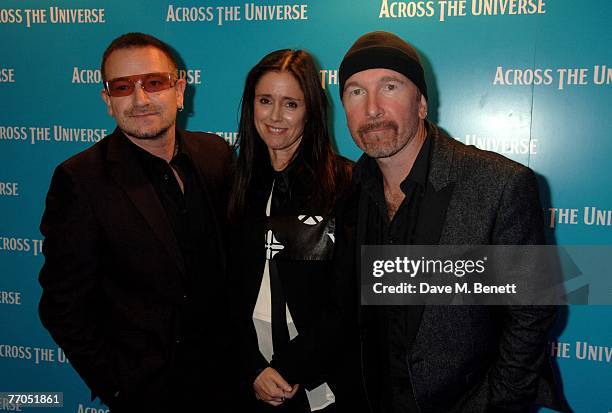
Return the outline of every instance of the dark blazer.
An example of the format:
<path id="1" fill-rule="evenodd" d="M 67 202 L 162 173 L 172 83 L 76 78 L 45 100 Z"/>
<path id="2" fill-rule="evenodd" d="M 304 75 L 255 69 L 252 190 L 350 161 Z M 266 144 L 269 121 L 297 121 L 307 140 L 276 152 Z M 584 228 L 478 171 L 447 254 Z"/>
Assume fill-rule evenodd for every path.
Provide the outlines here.
<path id="1" fill-rule="evenodd" d="M 548 331 L 554 321 L 556 310 L 550 307 L 415 306 L 407 308 L 416 325 L 406 359 L 417 408 L 422 412 L 526 412 L 534 401 L 562 410 L 568 409 L 554 388 L 545 346 Z M 423 197 L 417 224 L 414 243 L 422 245 L 485 245 L 494 244 L 507 245 L 544 244 L 542 215 L 535 177 L 531 170 L 497 154 L 469 147 L 445 135 L 433 124 L 428 124 L 428 139 L 432 139 L 432 149 L 427 186 Z M 367 194 L 359 188 L 362 164 L 368 160 L 365 156 L 355 165 L 353 192 L 345 203 L 343 218 L 337 241 L 336 274 L 327 330 L 319 333 L 318 341 L 323 342 L 337 331 L 335 344 L 341 347 L 336 355 L 340 372 L 338 399 L 343 395 L 354 399 L 354 409 L 374 411 L 363 406 L 379 406 L 382 380 L 365 361 L 361 343 L 367 327 L 362 318 L 363 309 L 359 301 L 359 269 L 360 247 L 366 243 Z M 289 375 L 313 374 L 306 365 L 295 365 L 291 355 L 278 367 Z"/>
<path id="2" fill-rule="evenodd" d="M 168 368 L 174 357 L 176 334 L 175 317 L 186 296 L 201 303 L 201 311 L 214 310 L 222 283 L 222 279 L 210 279 L 207 291 L 184 291 L 180 280 L 185 268 L 178 244 L 160 201 L 138 162 L 130 143 L 117 128 L 111 135 L 59 165 L 53 174 L 40 229 L 45 238 L 43 250 L 46 259 L 39 278 L 43 291 L 39 308 L 41 321 L 65 352 L 71 363 L 92 391 L 92 397 L 98 396 L 107 403 L 118 390 L 128 393 L 136 389 L 146 392 L 147 381 Z M 225 256 L 221 224 L 225 215 L 231 155 L 228 145 L 216 135 L 179 131 L 183 147 L 192 160 L 202 183 L 205 200 L 216 214 L 214 234 L 219 247 L 219 266 L 225 271 Z M 215 331 L 210 316 L 202 321 L 202 326 Z M 211 348 L 216 338 L 210 337 Z"/>

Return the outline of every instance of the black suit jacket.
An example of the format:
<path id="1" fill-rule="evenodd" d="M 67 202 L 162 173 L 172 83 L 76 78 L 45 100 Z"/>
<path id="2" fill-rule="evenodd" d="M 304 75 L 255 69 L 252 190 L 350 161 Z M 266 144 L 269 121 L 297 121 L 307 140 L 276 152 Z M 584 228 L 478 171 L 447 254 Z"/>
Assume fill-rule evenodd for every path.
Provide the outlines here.
<path id="1" fill-rule="evenodd" d="M 216 297 L 221 297 L 222 279 L 210 279 L 207 291 L 184 291 L 180 280 L 185 268 L 181 253 L 169 221 L 153 187 L 147 179 L 126 137 L 118 129 L 96 144 L 59 165 L 53 174 L 40 229 L 45 238 L 43 249 L 45 260 L 39 279 L 43 290 L 39 310 L 41 320 L 95 396 L 109 402 L 118 390 L 126 392 L 145 388 L 149 379 L 172 364 L 175 346 L 175 316 L 187 293 L 200 304 L 203 315 L 208 310 L 215 310 Z M 225 263 L 222 229 L 230 170 L 231 151 L 226 143 L 215 135 L 179 131 L 186 152 L 190 155 L 202 183 L 205 200 L 216 214 L 214 234 L 220 247 L 219 266 L 224 269 Z M 201 323 L 214 331 L 210 316 Z M 211 347 L 216 347 L 215 335 L 210 337 Z"/>
<path id="2" fill-rule="evenodd" d="M 555 318 L 556 309 L 549 307 L 412 306 L 408 308 L 411 320 L 416 324 L 406 360 L 417 408 L 422 412 L 525 412 L 534 401 L 561 410 L 569 409 L 554 387 L 545 348 L 547 333 Z M 544 243 L 542 215 L 535 177 L 532 171 L 499 155 L 463 145 L 440 132 L 434 124 L 428 124 L 428 139 L 432 139 L 432 151 L 427 185 L 422 202 L 415 235 L 415 244 L 426 245 L 523 245 Z M 321 343 L 333 341 L 339 374 L 337 401 L 349 403 L 345 411 L 378 411 L 383 382 L 365 358 L 362 342 L 367 326 L 362 317 L 359 276 L 360 247 L 366 243 L 367 194 L 360 187 L 361 164 L 365 158 L 355 164 L 353 193 L 345 200 L 338 230 L 334 278 L 325 328 L 320 330 L 315 340 Z M 310 375 L 315 374 L 308 365 L 295 363 L 296 356 L 289 352 L 277 368 L 290 376 Z"/>

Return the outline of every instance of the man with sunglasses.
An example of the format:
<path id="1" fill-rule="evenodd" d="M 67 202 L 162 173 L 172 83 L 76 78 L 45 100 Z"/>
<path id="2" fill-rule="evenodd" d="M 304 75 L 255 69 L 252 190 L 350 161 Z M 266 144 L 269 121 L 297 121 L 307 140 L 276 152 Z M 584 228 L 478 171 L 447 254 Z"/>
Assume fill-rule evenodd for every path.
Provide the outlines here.
<path id="1" fill-rule="evenodd" d="M 104 85 L 102 96 L 109 114 L 116 120 L 117 128 L 112 134 L 58 166 L 53 176 L 41 225 L 45 241 L 43 248 L 46 260 L 39 276 L 43 292 L 40 304 L 40 319 L 93 393 L 115 412 L 170 412 L 185 411 L 196 402 L 206 411 L 222 411 L 227 399 L 224 389 L 228 384 L 219 374 L 227 345 L 226 326 L 218 311 L 224 301 L 225 252 L 222 233 L 231 155 L 230 147 L 216 135 L 181 131 L 176 128 L 177 111 L 182 111 L 186 81 L 177 77 L 177 64 L 169 47 L 158 39 L 142 33 L 128 33 L 114 40 L 104 52 L 101 68 Z M 218 385 L 205 384 L 201 377 L 214 370 Z"/>

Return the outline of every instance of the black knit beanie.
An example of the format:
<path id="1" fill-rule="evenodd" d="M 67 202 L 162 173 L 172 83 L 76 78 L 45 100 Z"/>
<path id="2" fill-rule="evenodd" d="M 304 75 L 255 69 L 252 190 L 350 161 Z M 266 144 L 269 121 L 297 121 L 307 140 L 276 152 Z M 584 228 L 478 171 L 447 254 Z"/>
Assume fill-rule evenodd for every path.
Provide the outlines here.
<path id="1" fill-rule="evenodd" d="M 365 70 L 379 68 L 390 69 L 402 74 L 412 81 L 425 97 L 427 100 L 427 87 L 424 76 L 424 71 L 416 51 L 413 47 L 395 34 L 382 31 L 374 31 L 366 34 L 358 38 L 343 58 L 339 70 L 339 92 L 342 99 L 346 80 L 356 73 Z"/>

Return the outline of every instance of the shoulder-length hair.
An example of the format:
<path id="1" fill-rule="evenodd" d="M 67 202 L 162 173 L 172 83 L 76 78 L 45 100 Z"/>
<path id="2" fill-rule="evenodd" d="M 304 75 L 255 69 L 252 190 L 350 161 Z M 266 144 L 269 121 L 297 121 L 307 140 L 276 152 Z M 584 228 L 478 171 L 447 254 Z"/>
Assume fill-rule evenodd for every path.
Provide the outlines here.
<path id="1" fill-rule="evenodd" d="M 253 178 L 257 171 L 264 169 L 269 162 L 269 157 L 266 145 L 260 137 L 255 127 L 254 112 L 255 88 L 261 77 L 268 72 L 287 72 L 297 80 L 304 95 L 306 113 L 302 139 L 291 161 L 299 161 L 300 172 L 309 175 L 307 182 L 316 182 L 310 189 L 311 203 L 326 212 L 330 210 L 335 198 L 334 194 L 336 185 L 335 179 L 334 162 L 335 155 L 331 146 L 328 127 L 328 104 L 319 73 L 311 55 L 303 50 L 282 49 L 268 54 L 250 70 L 247 76 L 242 97 L 238 136 L 235 146 L 239 151 L 229 204 L 229 216 L 231 220 L 237 220 L 243 215 L 248 191 L 253 183 Z"/>

